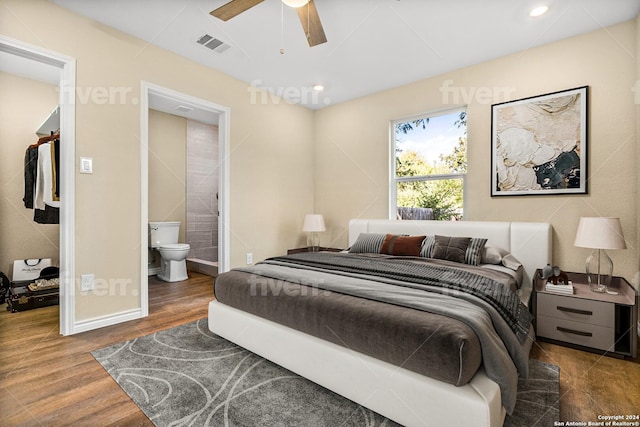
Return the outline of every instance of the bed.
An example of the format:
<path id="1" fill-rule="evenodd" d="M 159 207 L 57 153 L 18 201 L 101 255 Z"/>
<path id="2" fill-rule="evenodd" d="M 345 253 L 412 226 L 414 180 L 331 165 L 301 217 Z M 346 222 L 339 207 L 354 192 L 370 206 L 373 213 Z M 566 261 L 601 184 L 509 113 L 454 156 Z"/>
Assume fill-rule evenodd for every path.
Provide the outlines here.
<path id="1" fill-rule="evenodd" d="M 527 330 L 520 324 L 519 346 L 514 339 L 519 325 L 509 325 L 513 330 L 504 344 L 509 353 L 518 353 L 513 364 L 504 362 L 502 354 L 488 353 L 485 342 L 495 342 L 494 332 L 478 333 L 473 309 L 466 315 L 467 307 L 441 310 L 460 311 L 463 318 L 448 319 L 438 307 L 447 305 L 443 301 L 460 296 L 459 289 L 449 288 L 432 302 L 423 303 L 414 298 L 429 282 L 407 285 L 405 267 L 412 275 L 416 266 L 427 262 L 424 257 L 365 254 L 306 254 L 269 260 L 254 267 L 235 269 L 216 278 L 216 300 L 209 304 L 209 328 L 215 333 L 300 375 L 406 426 L 456 425 L 501 426 L 508 408 L 515 402 L 515 392 L 507 383 L 517 382 L 518 372 L 526 374 L 525 364 L 533 337 L 530 323 Z M 551 262 L 551 227 L 548 223 L 351 220 L 349 226 L 349 245 L 353 248 L 361 246 L 363 236 L 387 235 L 385 242 L 409 242 L 412 236 L 439 236 L 439 251 L 443 238 L 474 237 L 486 248 L 500 248 L 502 254 L 520 262 L 521 279 L 510 301 L 517 297 L 519 310 L 528 304 L 534 271 Z M 446 272 L 460 270 L 459 274 L 479 278 L 475 270 L 469 273 L 445 259 L 428 268 Z M 384 269 L 383 277 L 373 280 L 359 269 L 362 264 L 368 269 L 382 269 L 381 265 L 393 265 L 393 276 Z M 279 298 L 261 298 L 267 288 Z M 409 300 L 409 307 L 404 307 L 395 298 Z M 408 356 L 401 348 L 404 343 L 412 353 Z M 361 332 L 365 325 L 370 332 Z M 504 363 L 505 369 L 495 369 Z"/>

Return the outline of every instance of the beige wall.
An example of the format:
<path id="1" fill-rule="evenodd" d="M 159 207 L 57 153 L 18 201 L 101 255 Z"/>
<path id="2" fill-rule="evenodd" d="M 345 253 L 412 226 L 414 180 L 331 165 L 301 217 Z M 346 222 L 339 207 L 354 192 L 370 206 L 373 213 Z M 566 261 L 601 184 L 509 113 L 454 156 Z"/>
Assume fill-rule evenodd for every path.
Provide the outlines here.
<path id="1" fill-rule="evenodd" d="M 84 321 L 140 308 L 140 246 L 146 247 L 147 242 L 140 242 L 140 81 L 144 80 L 230 108 L 230 226 L 231 266 L 244 264 L 245 252 L 253 252 L 255 260 L 282 253 L 297 242 L 304 214 L 313 209 L 312 131 L 313 127 L 313 111 L 283 102 L 264 105 L 251 101 L 248 85 L 216 71 L 80 16 L 45 0 L 7 0 L 2 3 L 12 12 L 0 14 L 0 27 L 4 35 L 67 55 L 77 60 L 76 132 L 76 157 L 93 157 L 94 173 L 90 175 L 76 173 L 75 201 L 76 253 L 76 321 Z M 80 293 L 78 277 L 85 273 L 95 273 L 100 292 Z M 105 92 L 116 95 L 111 99 L 104 96 Z"/>
<path id="2" fill-rule="evenodd" d="M 320 110 L 316 113 L 315 178 L 316 211 L 325 215 L 328 227 L 327 238 L 336 246 L 345 246 L 347 242 L 346 228 L 349 218 L 387 218 L 389 183 L 389 121 L 421 113 L 442 111 L 468 103 L 468 168 L 465 215 L 466 220 L 546 221 L 554 227 L 554 262 L 569 271 L 582 271 L 590 250 L 573 247 L 579 216 L 620 216 L 628 246 L 627 250 L 611 251 L 616 273 L 631 280 L 638 268 L 637 229 L 637 117 L 631 88 L 638 77 L 635 57 L 637 37 L 635 20 L 622 24 L 480 64 Z M 589 85 L 589 130 L 588 153 L 589 194 L 585 196 L 490 197 L 491 104 L 572 88 Z"/>
<path id="3" fill-rule="evenodd" d="M 187 119 L 154 110 L 149 110 L 149 171 L 148 194 L 149 199 L 148 212 L 149 221 L 181 221 L 179 242 L 185 242 L 186 214 L 186 153 Z"/>
<path id="4" fill-rule="evenodd" d="M 33 258 L 51 258 L 54 265 L 58 265 L 59 255 L 59 225 L 39 224 L 33 221 L 34 209 L 25 209 L 23 200 L 24 192 L 24 158 L 26 148 L 37 141 L 36 131 L 58 104 L 58 96 L 56 86 L 0 72 L 0 158 L 3 162 L 0 166 L 0 270 L 11 278 L 13 260 Z"/>
<path id="5" fill-rule="evenodd" d="M 163 221 L 181 221 L 178 242 L 185 243 L 186 215 L 186 137 L 187 119 L 155 110 L 149 110 L 148 187 L 148 217 L 150 222 Z M 160 267 L 160 254 L 156 251 L 149 251 L 149 257 L 150 267 Z"/>

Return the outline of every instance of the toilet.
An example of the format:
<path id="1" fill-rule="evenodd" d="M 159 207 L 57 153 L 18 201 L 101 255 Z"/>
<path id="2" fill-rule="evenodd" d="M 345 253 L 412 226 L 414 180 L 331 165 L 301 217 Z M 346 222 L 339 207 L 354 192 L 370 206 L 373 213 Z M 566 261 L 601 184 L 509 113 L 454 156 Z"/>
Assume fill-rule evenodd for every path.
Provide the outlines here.
<path id="1" fill-rule="evenodd" d="M 149 244 L 151 248 L 159 251 L 161 258 L 161 271 L 156 275 L 159 279 L 169 282 L 174 282 L 188 279 L 186 264 L 186 259 L 190 250 L 190 244 L 178 244 L 178 238 L 180 225 L 180 221 L 173 221 L 169 222 L 149 222 Z"/>

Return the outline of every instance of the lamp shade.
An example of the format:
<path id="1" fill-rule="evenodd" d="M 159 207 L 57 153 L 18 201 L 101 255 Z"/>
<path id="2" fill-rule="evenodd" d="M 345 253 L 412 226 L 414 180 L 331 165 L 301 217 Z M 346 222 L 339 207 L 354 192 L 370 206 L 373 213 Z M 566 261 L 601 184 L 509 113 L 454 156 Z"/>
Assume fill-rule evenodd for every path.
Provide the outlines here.
<path id="1" fill-rule="evenodd" d="M 306 214 L 304 220 L 303 227 L 302 231 L 309 232 L 322 232 L 326 230 L 323 217 L 321 214 Z"/>
<path id="2" fill-rule="evenodd" d="M 619 218 L 603 217 L 582 217 L 580 219 L 575 239 L 574 246 L 587 248 L 600 249 L 626 249 L 626 246 Z"/>

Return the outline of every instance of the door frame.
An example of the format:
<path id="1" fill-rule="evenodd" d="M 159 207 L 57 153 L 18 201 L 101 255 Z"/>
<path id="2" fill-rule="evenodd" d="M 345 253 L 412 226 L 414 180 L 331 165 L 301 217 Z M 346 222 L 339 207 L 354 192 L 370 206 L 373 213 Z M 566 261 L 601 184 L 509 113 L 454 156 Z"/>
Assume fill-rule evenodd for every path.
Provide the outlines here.
<path id="1" fill-rule="evenodd" d="M 219 211 L 218 220 L 218 272 L 222 273 L 229 269 L 230 259 L 230 231 L 229 222 L 230 214 L 229 197 L 230 155 L 230 109 L 212 102 L 145 81 L 141 81 L 140 113 L 141 117 L 140 139 L 141 171 L 140 242 L 140 258 L 141 316 L 147 316 L 149 308 L 148 301 L 148 248 L 146 243 L 148 239 L 148 190 L 149 126 L 149 107 L 151 95 L 157 95 L 180 102 L 218 116 L 219 163 L 218 168 L 219 195 L 218 206 Z"/>
<path id="2" fill-rule="evenodd" d="M 76 333 L 75 322 L 75 296 L 76 292 L 75 279 L 75 128 L 76 60 L 71 57 L 34 45 L 12 38 L 0 35 L 0 50 L 33 61 L 53 66 L 61 69 L 59 88 L 60 122 L 60 190 L 62 202 L 60 206 L 60 231 L 59 254 L 60 284 L 60 306 L 59 323 L 60 335 L 70 335 Z"/>

